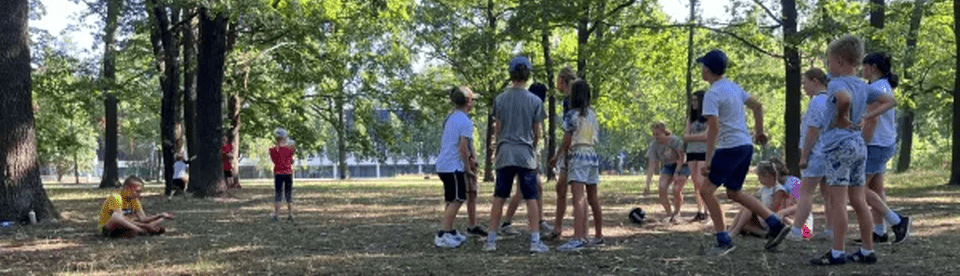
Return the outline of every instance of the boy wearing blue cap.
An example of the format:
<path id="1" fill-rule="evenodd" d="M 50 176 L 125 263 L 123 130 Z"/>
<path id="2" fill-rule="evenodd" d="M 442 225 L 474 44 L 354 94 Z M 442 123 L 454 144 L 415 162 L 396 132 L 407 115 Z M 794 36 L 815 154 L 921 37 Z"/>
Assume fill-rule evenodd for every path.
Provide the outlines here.
<path id="1" fill-rule="evenodd" d="M 492 115 L 496 122 L 494 133 L 497 137 L 496 156 L 496 182 L 489 229 L 497 229 L 505 200 L 509 199 L 514 177 L 519 178 L 519 188 L 527 205 L 531 241 L 530 252 L 546 252 L 550 250 L 541 242 L 539 230 L 540 212 L 537 202 L 538 195 L 535 151 L 540 134 L 541 122 L 546 116 L 541 100 L 526 89 L 526 84 L 531 74 L 532 65 L 527 58 L 519 56 L 512 59 L 509 65 L 509 72 L 512 85 L 495 98 Z M 495 251 L 497 235 L 496 231 L 489 231 L 484 251 Z"/>
<path id="2" fill-rule="evenodd" d="M 696 60 L 701 66 L 702 78 L 712 85 L 704 96 L 703 116 L 707 118 L 707 162 L 701 173 L 707 176 L 707 182 L 714 185 L 703 185 L 700 191 L 714 224 L 718 245 L 709 253 L 719 256 L 725 255 L 736 248 L 724 226 L 724 217 L 714 192 L 721 186 L 726 186 L 728 197 L 763 218 L 769 227 L 767 249 L 775 248 L 789 232 L 778 216 L 767 208 L 757 199 L 741 192 L 742 186 L 749 169 L 753 151 L 750 134 L 747 130 L 744 105 L 753 111 L 755 124 L 754 129 L 754 141 L 764 145 L 767 139 L 763 125 L 763 109 L 761 103 L 741 89 L 738 85 L 724 77 L 728 61 L 725 53 L 719 50 L 713 50 Z"/>

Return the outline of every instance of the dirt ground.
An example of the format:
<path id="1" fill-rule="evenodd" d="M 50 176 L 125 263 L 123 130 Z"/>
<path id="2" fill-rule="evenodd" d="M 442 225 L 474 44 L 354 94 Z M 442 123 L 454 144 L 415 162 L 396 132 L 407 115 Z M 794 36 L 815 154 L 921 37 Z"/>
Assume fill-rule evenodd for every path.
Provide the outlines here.
<path id="1" fill-rule="evenodd" d="M 162 186 L 148 185 L 142 200 L 148 213 L 167 211 L 177 215 L 176 220 L 165 222 L 169 232 L 165 235 L 114 240 L 102 238 L 95 230 L 99 206 L 110 191 L 96 189 L 94 185 L 47 185 L 47 192 L 64 219 L 37 225 L 0 228 L 0 275 L 515 275 L 952 275 L 960 275 L 960 252 L 960 189 L 944 186 L 948 172 L 934 171 L 888 176 L 888 201 L 893 208 L 913 218 L 912 236 L 902 245 L 878 245 L 879 264 L 871 265 L 850 264 L 834 267 L 811 267 L 805 261 L 828 250 L 828 241 L 784 242 L 776 253 L 763 250 L 763 239 L 734 236 L 739 249 L 721 258 L 703 255 L 713 244 L 712 225 L 705 223 L 658 223 L 664 212 L 653 196 L 641 196 L 643 177 L 603 177 L 600 189 L 607 246 L 573 252 L 557 252 L 554 248 L 572 235 L 570 210 L 563 239 L 549 244 L 552 252 L 532 255 L 527 252 L 528 236 L 500 240 L 498 252 L 482 252 L 482 242 L 475 237 L 456 250 L 435 248 L 432 238 L 438 228 L 443 201 L 440 180 L 415 177 L 370 181 L 295 181 L 296 220 L 273 223 L 269 217 L 273 195 L 272 184 L 264 181 L 243 181 L 244 188 L 230 191 L 229 196 L 210 200 L 176 196 L 171 202 L 161 196 Z M 482 225 L 489 219 L 492 183 L 482 183 L 478 213 Z M 641 227 L 627 220 L 628 210 L 638 206 L 647 211 L 649 221 Z M 546 183 L 546 217 L 553 217 L 555 205 L 554 182 Z M 692 184 L 688 183 L 683 218 L 693 217 Z M 728 225 L 739 210 L 720 194 Z M 526 230 L 525 206 L 520 208 L 514 223 L 520 229 Z M 463 232 L 466 227 L 466 209 L 462 207 L 456 225 Z M 855 238 L 857 226 L 851 211 L 849 238 Z M 814 208 L 818 224 L 823 219 L 819 198 Z M 752 191 L 760 184 L 750 179 L 746 189 Z"/>

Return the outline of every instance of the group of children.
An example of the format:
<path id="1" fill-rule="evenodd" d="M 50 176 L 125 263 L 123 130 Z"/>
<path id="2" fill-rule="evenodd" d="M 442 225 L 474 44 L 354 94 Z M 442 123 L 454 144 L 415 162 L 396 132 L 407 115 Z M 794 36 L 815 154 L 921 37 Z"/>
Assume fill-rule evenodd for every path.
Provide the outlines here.
<path id="1" fill-rule="evenodd" d="M 683 199 L 681 192 L 688 176 L 692 176 L 696 192 L 697 212 L 692 221 L 712 219 L 717 244 L 709 253 L 713 255 L 725 255 L 736 248 L 724 222 L 724 216 L 714 192 L 721 186 L 726 187 L 727 197 L 745 208 L 735 219 L 730 232 L 753 234 L 767 238 L 766 249 L 776 248 L 784 239 L 797 240 L 810 237 L 812 230 L 812 194 L 820 185 L 826 211 L 824 236 L 832 239 L 831 251 L 808 262 L 814 265 L 833 265 L 847 262 L 876 263 L 873 243 L 890 241 L 884 221 L 892 227 L 894 244 L 901 242 L 909 235 L 910 219 L 893 211 L 886 205 L 883 181 L 886 163 L 892 156 L 896 142 L 893 89 L 898 84 L 888 54 L 876 53 L 864 56 L 863 43 L 858 37 L 845 36 L 830 42 L 826 67 L 830 75 L 815 67 L 804 73 L 803 87 L 811 99 L 801 125 L 801 179 L 791 175 L 785 164 L 777 158 L 762 161 L 755 168 L 760 184 L 760 200 L 741 191 L 753 157 L 754 143 L 766 144 L 762 104 L 724 76 L 728 65 L 726 53 L 714 49 L 698 59 L 703 79 L 711 85 L 708 91 L 698 91 L 691 96 L 685 131 L 681 137 L 673 136 L 663 123 L 654 123 L 651 127 L 654 139 L 647 151 L 650 168 L 660 168 L 659 195 L 668 221 L 676 222 Z M 510 222 L 499 224 L 503 205 L 516 177 L 522 198 L 527 201 L 531 252 L 549 251 L 540 239 L 560 237 L 566 204 L 566 191 L 570 190 L 573 198 L 574 236 L 557 250 L 575 250 L 602 242 L 602 216 L 597 199 L 598 159 L 595 148 L 599 128 L 595 113 L 590 107 L 591 92 L 588 84 L 566 67 L 557 78 L 557 87 L 568 97 L 564 104 L 563 123 L 564 137 L 555 157 L 549 161 L 550 167 L 559 169 L 556 219 L 552 228 L 542 218 L 536 152 L 544 113 L 542 100 L 525 89 L 532 65 L 525 57 L 515 57 L 508 66 L 512 85 L 495 98 L 493 110 L 496 140 L 496 184 L 489 229 L 508 229 Z M 436 246 L 452 248 L 461 245 L 467 238 L 453 229 L 453 221 L 461 203 L 469 198 L 468 206 L 475 207 L 476 181 L 467 186 L 467 177 L 476 175 L 477 167 L 472 146 L 473 125 L 468 116 L 474 95 L 467 87 L 450 89 L 450 97 L 456 108 L 445 122 L 437 170 L 443 182 L 447 204 L 442 227 L 435 240 Z M 843 246 L 848 221 L 846 207 L 849 201 L 857 215 L 863 247 L 851 254 L 845 254 Z M 587 201 L 593 209 L 597 239 L 587 240 Z M 497 231 L 489 231 L 484 251 L 496 251 Z M 483 235 L 485 231 L 476 226 L 475 213 L 470 209 L 471 234 Z M 745 108 L 752 110 L 754 125 L 752 134 L 747 128 Z M 855 75 L 860 64 L 868 84 Z M 648 169 L 647 194 L 654 169 Z"/>

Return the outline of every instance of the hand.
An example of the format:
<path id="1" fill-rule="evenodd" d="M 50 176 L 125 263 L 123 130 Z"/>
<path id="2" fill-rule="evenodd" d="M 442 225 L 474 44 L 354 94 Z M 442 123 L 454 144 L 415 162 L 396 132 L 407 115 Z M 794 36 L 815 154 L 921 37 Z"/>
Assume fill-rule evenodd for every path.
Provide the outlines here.
<path id="1" fill-rule="evenodd" d="M 172 219 L 176 217 L 172 214 L 167 212 L 164 212 L 160 214 L 163 218 L 168 219 Z"/>
<path id="2" fill-rule="evenodd" d="M 801 159 L 799 161 L 799 167 L 802 169 L 806 169 L 808 166 L 808 162 L 807 157 L 801 157 Z"/>
<path id="3" fill-rule="evenodd" d="M 761 129 L 759 132 L 758 130 L 754 136 L 754 142 L 760 145 L 766 145 L 768 141 L 768 137 Z"/>
<path id="4" fill-rule="evenodd" d="M 706 166 L 702 166 L 701 169 L 701 174 L 706 177 L 708 177 L 710 172 L 710 168 L 711 164 L 709 162 L 704 165 Z"/>
<path id="5" fill-rule="evenodd" d="M 838 116 L 835 123 L 834 122 L 834 127 L 844 129 L 850 129 L 854 127 L 853 123 L 849 120 L 848 116 Z"/>
<path id="6" fill-rule="evenodd" d="M 552 168 L 556 167 L 557 160 L 557 156 L 555 156 L 549 160 L 549 167 Z"/>

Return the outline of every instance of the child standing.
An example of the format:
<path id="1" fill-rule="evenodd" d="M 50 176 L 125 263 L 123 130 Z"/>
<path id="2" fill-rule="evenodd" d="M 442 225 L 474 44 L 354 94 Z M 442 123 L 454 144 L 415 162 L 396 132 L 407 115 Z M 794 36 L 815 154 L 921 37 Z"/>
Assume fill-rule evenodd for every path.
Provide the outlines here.
<path id="1" fill-rule="evenodd" d="M 793 189 L 792 192 L 798 195 L 795 211 L 797 218 L 788 237 L 792 240 L 801 240 L 803 232 L 801 222 L 812 218 L 812 197 L 815 190 L 820 186 L 820 193 L 824 201 L 824 206 L 828 211 L 832 208 L 827 196 L 827 189 L 823 178 L 825 174 L 825 162 L 821 153 L 822 143 L 818 143 L 819 125 L 815 122 L 821 122 L 827 99 L 827 85 L 829 81 L 825 73 L 820 68 L 811 68 L 804 73 L 803 81 L 803 88 L 806 94 L 810 99 L 807 109 L 802 118 L 800 131 L 801 135 L 800 143 L 801 153 L 808 152 L 806 165 L 801 171 L 801 185 L 799 189 Z M 823 237 L 832 238 L 833 233 L 830 224 L 829 216 L 825 216 Z"/>
<path id="2" fill-rule="evenodd" d="M 295 151 L 295 145 L 293 140 L 289 138 L 286 130 L 282 128 L 277 128 L 274 133 L 275 137 L 275 147 L 269 148 L 269 154 L 274 165 L 273 169 L 275 177 L 275 197 L 274 212 L 271 214 L 273 221 L 277 222 L 282 202 L 286 200 L 288 209 L 288 220 L 293 220 L 293 215 L 294 211 L 293 206 L 292 189 L 293 181 L 292 170 L 293 158 Z"/>
<path id="3" fill-rule="evenodd" d="M 435 237 L 434 242 L 437 247 L 452 248 L 458 247 L 466 239 L 453 228 L 453 222 L 463 201 L 467 199 L 468 185 L 468 175 L 476 175 L 474 163 L 470 158 L 473 154 L 471 147 L 473 131 L 473 124 L 468 114 L 472 108 L 474 93 L 467 87 L 458 87 L 449 90 L 449 97 L 455 108 L 447 117 L 445 121 L 441 141 L 441 148 L 436 161 L 436 172 L 443 183 L 444 197 L 446 204 L 442 222 L 442 228 Z M 477 227 L 474 220 L 470 229 L 475 231 Z"/>
<path id="4" fill-rule="evenodd" d="M 753 151 L 750 134 L 747 130 L 744 105 L 753 111 L 755 124 L 754 131 L 755 141 L 762 144 L 766 143 L 767 138 L 763 126 L 763 111 L 761 103 L 742 90 L 739 86 L 723 76 L 727 67 L 727 56 L 721 50 L 714 50 L 697 59 L 701 66 L 701 73 L 704 80 L 711 84 L 710 90 L 704 96 L 703 114 L 707 119 L 707 163 L 701 173 L 707 176 L 707 185 L 701 186 L 701 195 L 708 208 L 715 230 L 718 244 L 710 253 L 718 256 L 725 255 L 736 248 L 724 226 L 724 216 L 714 193 L 721 185 L 727 187 L 727 197 L 739 203 L 749 210 L 763 218 L 769 227 L 769 239 L 764 248 L 771 249 L 777 246 L 788 232 L 777 215 L 768 209 L 757 199 L 741 192 L 742 186 L 749 169 Z"/>
<path id="5" fill-rule="evenodd" d="M 866 157 L 866 146 L 858 126 L 862 119 L 873 118 L 890 109 L 896 104 L 895 99 L 867 86 L 864 82 L 855 76 L 856 67 L 860 65 L 860 58 L 863 54 L 863 42 L 858 38 L 847 35 L 831 42 L 828 48 L 828 70 L 833 77 L 828 84 L 828 97 L 824 114 L 820 121 L 814 122 L 823 132 L 819 139 L 825 164 L 825 181 L 828 186 L 828 199 L 831 203 L 831 208 L 827 212 L 833 227 L 834 236 L 831 251 L 818 258 L 810 259 L 812 265 L 829 265 L 842 264 L 847 261 L 843 247 L 848 220 L 845 206 L 848 198 L 857 216 L 863 245 L 857 252 L 849 256 L 850 261 L 864 263 L 875 263 L 878 259 L 873 251 L 872 230 L 872 218 L 867 205 L 864 192 L 864 165 Z M 807 167 L 809 152 L 812 146 L 805 143 L 800 162 L 801 167 Z M 879 102 L 878 108 L 867 113 L 867 103 Z M 808 142 L 817 140 L 819 133 L 808 133 L 806 138 Z"/>
<path id="6" fill-rule="evenodd" d="M 703 99 L 705 91 L 700 90 L 693 93 L 690 99 L 688 117 L 684 134 L 683 139 L 686 144 L 686 159 L 689 171 L 694 172 L 691 176 L 694 184 L 694 198 L 697 204 L 697 212 L 691 222 L 699 221 L 707 219 L 707 210 L 700 195 L 700 189 L 705 177 L 698 173 L 705 164 L 706 158 L 706 119 L 702 114 Z"/>
<path id="7" fill-rule="evenodd" d="M 543 211 L 543 201 L 542 194 L 543 194 L 541 177 L 543 173 L 541 169 L 542 165 L 541 153 L 543 150 L 543 143 L 538 143 L 538 147 L 535 151 L 535 157 L 537 161 L 537 182 L 538 194 L 542 195 L 537 200 L 537 204 L 540 210 L 540 232 L 542 237 L 548 237 L 553 231 L 553 227 L 544 220 Z M 506 213 L 500 227 L 500 234 L 511 235 L 518 235 L 521 233 L 512 226 L 512 219 L 522 200 L 521 195 L 518 193 L 513 195 L 507 209 Z M 542 103 L 546 97 L 547 87 L 541 83 L 534 83 L 529 87 L 529 91 L 538 97 Z M 540 133 L 545 133 L 542 128 Z"/>
<path id="8" fill-rule="evenodd" d="M 168 200 L 171 200 L 175 194 L 185 194 L 186 186 L 188 182 L 187 166 L 193 158 L 190 160 L 185 160 L 183 154 L 184 153 L 178 153 L 176 157 L 177 160 L 174 164 L 174 172 L 172 184 L 173 184 L 172 190 L 168 191 Z"/>
<path id="9" fill-rule="evenodd" d="M 520 178 L 520 190 L 527 204 L 531 243 L 530 252 L 544 252 L 549 251 L 548 247 L 540 241 L 539 225 L 540 211 L 535 200 L 540 197 L 537 191 L 535 151 L 540 134 L 541 122 L 546 116 L 542 103 L 537 97 L 526 90 L 526 84 L 531 74 L 532 65 L 527 58 L 519 56 L 512 59 L 508 69 L 512 85 L 495 98 L 491 116 L 496 120 L 495 132 L 497 139 L 496 161 L 497 175 L 489 229 L 496 229 L 502 214 L 504 201 L 509 198 L 515 176 Z M 484 251 L 495 251 L 497 235 L 496 231 L 489 231 L 487 241 L 484 247 Z"/>
<path id="10" fill-rule="evenodd" d="M 599 204 L 597 197 L 597 186 L 599 182 L 599 159 L 594 148 L 598 140 L 599 125 L 597 121 L 595 112 L 590 108 L 590 92 L 588 84 L 583 79 L 574 82 L 571 88 L 571 109 L 564 117 L 563 127 L 565 132 L 561 146 L 559 150 L 560 156 L 565 156 L 568 161 L 568 179 L 573 197 L 574 213 L 574 238 L 557 248 L 561 251 L 577 251 L 589 243 L 586 239 L 587 223 L 586 203 L 584 199 L 584 193 L 588 197 L 591 205 Z M 602 215 L 599 208 L 594 208 L 594 221 L 597 226 L 597 239 L 602 241 Z M 554 157 L 551 161 L 551 165 L 555 165 L 558 158 Z"/>
<path id="11" fill-rule="evenodd" d="M 553 156 L 557 158 L 556 167 L 551 164 L 550 169 L 557 168 L 556 195 L 557 193 L 555 218 L 552 233 L 546 236 L 545 239 L 552 240 L 557 238 L 562 235 L 563 225 L 563 220 L 567 205 L 567 163 L 564 156 L 558 154 Z M 562 111 L 564 115 L 569 111 L 569 107 L 570 87 L 574 81 L 578 79 L 577 75 L 571 67 L 567 66 L 561 69 L 556 79 L 556 88 L 561 91 L 565 97 L 562 104 Z"/>
<path id="12" fill-rule="evenodd" d="M 660 122 L 656 122 L 652 124 L 651 128 L 654 139 L 650 144 L 647 151 L 648 163 L 647 178 L 647 188 L 650 185 L 655 168 L 660 168 L 659 185 L 659 196 L 660 202 L 665 210 L 665 217 L 671 223 L 676 222 L 676 216 L 678 215 L 683 202 L 682 189 L 687 177 L 690 173 L 689 168 L 684 162 L 685 156 L 682 142 L 678 137 L 671 135 L 670 131 L 666 129 L 665 123 Z M 675 184 L 675 189 L 673 189 L 674 209 L 671 209 L 670 199 L 668 197 L 671 184 Z"/>

